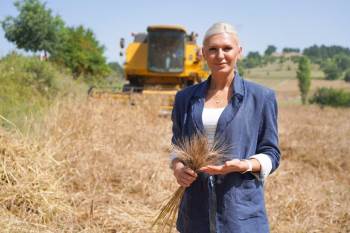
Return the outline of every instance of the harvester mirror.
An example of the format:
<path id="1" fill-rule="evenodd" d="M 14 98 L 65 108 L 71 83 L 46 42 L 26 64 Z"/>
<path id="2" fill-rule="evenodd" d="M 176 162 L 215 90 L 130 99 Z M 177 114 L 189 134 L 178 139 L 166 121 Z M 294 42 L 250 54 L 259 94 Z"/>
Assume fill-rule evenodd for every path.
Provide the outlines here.
<path id="1" fill-rule="evenodd" d="M 194 42 L 196 42 L 196 38 L 198 37 L 198 34 L 194 32 L 191 32 L 190 36 L 190 40 Z"/>
<path id="2" fill-rule="evenodd" d="M 122 38 L 120 40 L 120 48 L 122 48 L 123 49 L 125 45 L 125 40 L 126 39 Z"/>

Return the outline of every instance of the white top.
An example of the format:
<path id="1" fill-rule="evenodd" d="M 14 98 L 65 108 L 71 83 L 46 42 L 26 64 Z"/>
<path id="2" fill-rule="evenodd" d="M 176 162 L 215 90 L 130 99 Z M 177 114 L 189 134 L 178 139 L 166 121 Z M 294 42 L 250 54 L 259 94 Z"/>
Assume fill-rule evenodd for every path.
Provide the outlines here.
<path id="1" fill-rule="evenodd" d="M 202 116 L 202 120 L 206 135 L 207 135 L 209 144 L 211 146 L 213 145 L 216 130 L 219 118 L 225 108 L 204 108 L 203 111 Z M 268 155 L 264 154 L 258 154 L 250 156 L 249 156 L 248 160 L 253 158 L 258 160 L 261 166 L 261 169 L 259 173 L 253 173 L 253 174 L 256 178 L 261 180 L 264 182 L 270 173 L 272 169 L 272 161 Z M 176 154 L 172 151 L 170 155 L 170 157 L 171 161 L 176 158 Z"/>
<path id="2" fill-rule="evenodd" d="M 224 110 L 224 108 L 206 108 L 204 107 L 202 114 L 202 120 L 206 135 L 208 138 L 209 145 L 212 146 L 213 144 L 216 130 L 218 121 L 220 116 Z"/>

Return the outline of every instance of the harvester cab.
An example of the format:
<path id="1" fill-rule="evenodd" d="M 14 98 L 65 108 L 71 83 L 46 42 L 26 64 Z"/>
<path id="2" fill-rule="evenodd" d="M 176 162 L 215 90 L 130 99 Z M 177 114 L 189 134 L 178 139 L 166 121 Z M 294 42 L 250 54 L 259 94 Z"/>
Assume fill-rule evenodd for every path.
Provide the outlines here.
<path id="1" fill-rule="evenodd" d="M 157 25 L 147 27 L 147 33 L 133 33 L 133 42 L 129 43 L 124 50 L 125 42 L 123 38 L 120 41 L 121 55 L 125 55 L 124 71 L 126 83 L 123 87 L 122 93 L 124 97 L 128 95 L 142 94 L 142 96 L 157 96 L 157 98 L 162 100 L 162 110 L 171 110 L 175 95 L 178 90 L 202 81 L 208 77 L 208 71 L 205 63 L 200 55 L 201 49 L 196 42 L 197 34 L 193 33 L 188 34 L 184 28 L 180 26 Z M 122 94 L 118 93 L 119 97 Z"/>

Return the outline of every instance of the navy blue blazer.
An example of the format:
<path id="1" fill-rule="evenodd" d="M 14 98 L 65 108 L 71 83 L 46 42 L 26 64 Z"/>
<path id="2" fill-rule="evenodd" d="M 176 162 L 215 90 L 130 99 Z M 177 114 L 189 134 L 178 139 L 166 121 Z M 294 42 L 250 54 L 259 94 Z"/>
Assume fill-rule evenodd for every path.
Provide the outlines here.
<path id="1" fill-rule="evenodd" d="M 198 177 L 186 191 L 181 201 L 177 222 L 177 229 L 182 233 L 210 233 L 214 232 L 223 233 L 253 233 L 258 232 L 264 233 L 269 232 L 268 220 L 266 214 L 262 181 L 257 179 L 250 173 L 243 174 L 235 172 L 225 175 L 209 176 L 201 172 Z M 229 146 L 229 158 L 245 159 L 256 154 L 263 153 L 269 156 L 272 162 L 272 172 L 279 166 L 280 154 L 278 140 L 277 117 L 277 104 L 274 92 L 266 87 L 244 80 L 236 72 L 233 83 L 233 95 L 230 101 L 219 118 L 214 140 L 219 140 Z M 172 114 L 173 130 L 172 142 L 174 143 L 184 137 L 188 137 L 196 133 L 204 131 L 202 116 L 206 92 L 209 86 L 211 78 L 199 84 L 183 89 L 177 93 Z"/>

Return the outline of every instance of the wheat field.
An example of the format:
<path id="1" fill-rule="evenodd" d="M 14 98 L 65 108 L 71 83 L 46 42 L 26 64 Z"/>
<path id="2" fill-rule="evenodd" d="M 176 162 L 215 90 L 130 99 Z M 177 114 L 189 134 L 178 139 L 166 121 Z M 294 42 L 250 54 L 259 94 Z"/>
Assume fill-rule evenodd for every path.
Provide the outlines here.
<path id="1" fill-rule="evenodd" d="M 168 156 L 170 148 L 171 124 L 169 117 L 158 117 L 158 106 L 149 103 L 157 101 L 147 100 L 135 106 L 123 105 L 112 99 L 65 99 L 53 105 L 45 118 L 39 121 L 28 121 L 28 130 L 24 132 L 0 130 L 0 232 L 106 232 L 110 233 L 123 232 L 152 232 L 150 226 L 163 203 L 178 187 L 168 166 Z M 320 108 L 315 106 L 284 105 L 279 108 L 279 128 L 282 159 L 280 168 L 268 178 L 265 189 L 266 203 L 272 232 L 285 233 L 350 232 L 350 153 L 349 140 L 350 134 L 349 109 Z"/>

